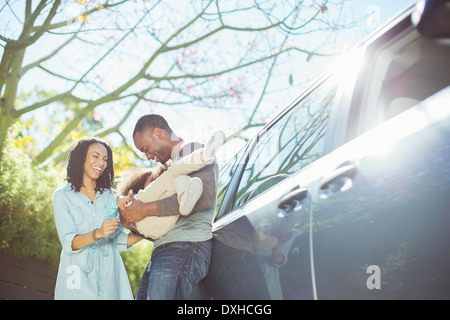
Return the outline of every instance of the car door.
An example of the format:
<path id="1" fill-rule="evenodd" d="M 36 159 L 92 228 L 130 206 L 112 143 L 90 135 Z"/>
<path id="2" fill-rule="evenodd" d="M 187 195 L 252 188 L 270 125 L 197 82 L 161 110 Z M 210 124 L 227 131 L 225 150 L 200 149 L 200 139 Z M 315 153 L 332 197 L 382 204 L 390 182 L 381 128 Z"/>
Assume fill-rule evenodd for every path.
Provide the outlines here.
<path id="1" fill-rule="evenodd" d="M 304 169 L 323 155 L 326 134 L 331 110 L 337 99 L 337 85 L 335 81 L 324 77 L 269 124 L 237 155 L 221 170 L 219 186 L 219 200 L 221 204 L 213 227 L 214 239 L 212 262 L 204 286 L 208 294 L 217 299 L 309 299 L 313 298 L 312 289 L 310 254 L 309 195 L 303 184 L 308 182 L 311 178 L 304 175 Z M 281 260 L 274 261 L 281 256 Z"/>
<path id="2" fill-rule="evenodd" d="M 324 157 L 316 169 L 324 173 L 322 177 L 306 187 L 313 198 L 313 251 L 314 278 L 315 294 L 318 299 L 448 299 L 450 295 L 450 237 L 448 226 L 450 219 L 450 114 L 448 106 L 450 87 L 397 117 L 372 130 Z"/>
<path id="3" fill-rule="evenodd" d="M 314 294 L 319 299 L 450 299 L 450 234 L 447 229 L 450 218 L 450 71 L 449 67 L 450 47 L 446 43 L 423 38 L 411 25 L 411 17 L 407 15 L 368 47 L 367 66 L 360 75 L 354 90 L 352 103 L 345 111 L 346 125 L 341 127 L 340 137 L 348 136 L 346 143 L 335 142 L 341 146 L 312 165 L 323 175 L 306 187 L 312 199 L 312 254 Z"/>

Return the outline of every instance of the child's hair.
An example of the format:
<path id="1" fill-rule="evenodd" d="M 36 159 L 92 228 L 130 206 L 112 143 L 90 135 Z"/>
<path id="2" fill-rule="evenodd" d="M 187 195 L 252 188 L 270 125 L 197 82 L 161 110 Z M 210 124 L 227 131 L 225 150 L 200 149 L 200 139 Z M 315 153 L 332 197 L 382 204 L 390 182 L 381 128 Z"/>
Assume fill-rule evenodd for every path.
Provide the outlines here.
<path id="1" fill-rule="evenodd" d="M 163 173 L 171 165 L 171 161 L 167 161 L 165 165 L 161 164 L 156 167 L 152 168 L 134 168 L 126 171 L 121 174 L 119 183 L 117 185 L 116 191 L 118 195 L 122 195 L 126 196 L 131 189 L 135 195 L 140 189 L 145 189 L 147 180 L 150 179 L 149 182 L 153 181 Z"/>

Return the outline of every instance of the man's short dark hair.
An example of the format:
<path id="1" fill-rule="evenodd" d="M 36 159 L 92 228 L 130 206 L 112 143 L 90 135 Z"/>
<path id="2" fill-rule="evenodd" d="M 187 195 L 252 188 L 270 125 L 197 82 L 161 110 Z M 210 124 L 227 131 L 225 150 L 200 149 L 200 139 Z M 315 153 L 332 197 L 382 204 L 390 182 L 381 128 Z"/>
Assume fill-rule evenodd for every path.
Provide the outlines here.
<path id="1" fill-rule="evenodd" d="M 169 126 L 167 122 L 162 116 L 155 114 L 149 114 L 141 117 L 137 122 L 135 126 L 135 128 L 133 132 L 133 137 L 138 133 L 142 134 L 144 132 L 152 132 L 154 128 L 159 128 L 164 130 L 170 134 L 174 133 L 173 132 L 171 128 Z"/>

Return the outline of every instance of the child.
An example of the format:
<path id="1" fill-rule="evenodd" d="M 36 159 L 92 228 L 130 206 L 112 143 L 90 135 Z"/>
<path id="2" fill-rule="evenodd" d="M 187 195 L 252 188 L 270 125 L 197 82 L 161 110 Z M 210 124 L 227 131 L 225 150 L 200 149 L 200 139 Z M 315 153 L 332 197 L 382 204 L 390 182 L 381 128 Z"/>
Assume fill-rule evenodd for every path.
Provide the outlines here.
<path id="1" fill-rule="evenodd" d="M 214 155 L 216 151 L 223 143 L 225 136 L 222 131 L 216 131 L 208 140 L 204 147 L 196 150 L 168 166 L 161 165 L 152 172 L 148 170 L 140 176 L 134 177 L 146 186 L 137 192 L 136 198 L 144 202 L 153 202 L 170 196 L 176 193 L 178 196 L 180 214 L 185 216 L 190 214 L 194 206 L 201 195 L 203 190 L 203 182 L 197 177 L 192 178 L 187 175 L 196 171 L 214 162 Z M 147 217 L 136 223 L 135 229 L 141 234 L 148 238 L 155 240 L 160 238 L 172 229 L 177 221 L 180 215 L 172 215 L 174 216 L 156 217 Z M 128 198 L 124 196 L 119 196 L 111 204 L 105 213 L 105 220 L 113 218 L 118 218 L 119 210 L 123 210 L 125 206 L 128 202 Z"/>

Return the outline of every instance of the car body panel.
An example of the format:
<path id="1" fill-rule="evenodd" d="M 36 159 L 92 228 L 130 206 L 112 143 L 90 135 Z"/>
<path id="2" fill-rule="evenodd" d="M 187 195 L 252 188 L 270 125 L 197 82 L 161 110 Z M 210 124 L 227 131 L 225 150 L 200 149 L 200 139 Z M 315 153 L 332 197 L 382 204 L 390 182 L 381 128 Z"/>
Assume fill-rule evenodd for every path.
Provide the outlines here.
<path id="1" fill-rule="evenodd" d="M 307 187 L 315 195 L 312 218 L 314 229 L 313 235 L 315 284 L 318 298 L 331 299 L 374 299 L 423 299 L 450 298 L 450 235 L 446 226 L 450 219 L 450 124 L 450 87 L 418 105 L 363 135 L 322 159 L 331 158 L 337 168 L 342 162 L 355 168 L 352 176 L 344 175 L 336 180 L 336 185 L 323 189 L 322 180 L 314 189 Z M 372 274 L 368 270 L 369 266 L 377 266 L 380 286 L 372 289 L 367 283 Z"/>

